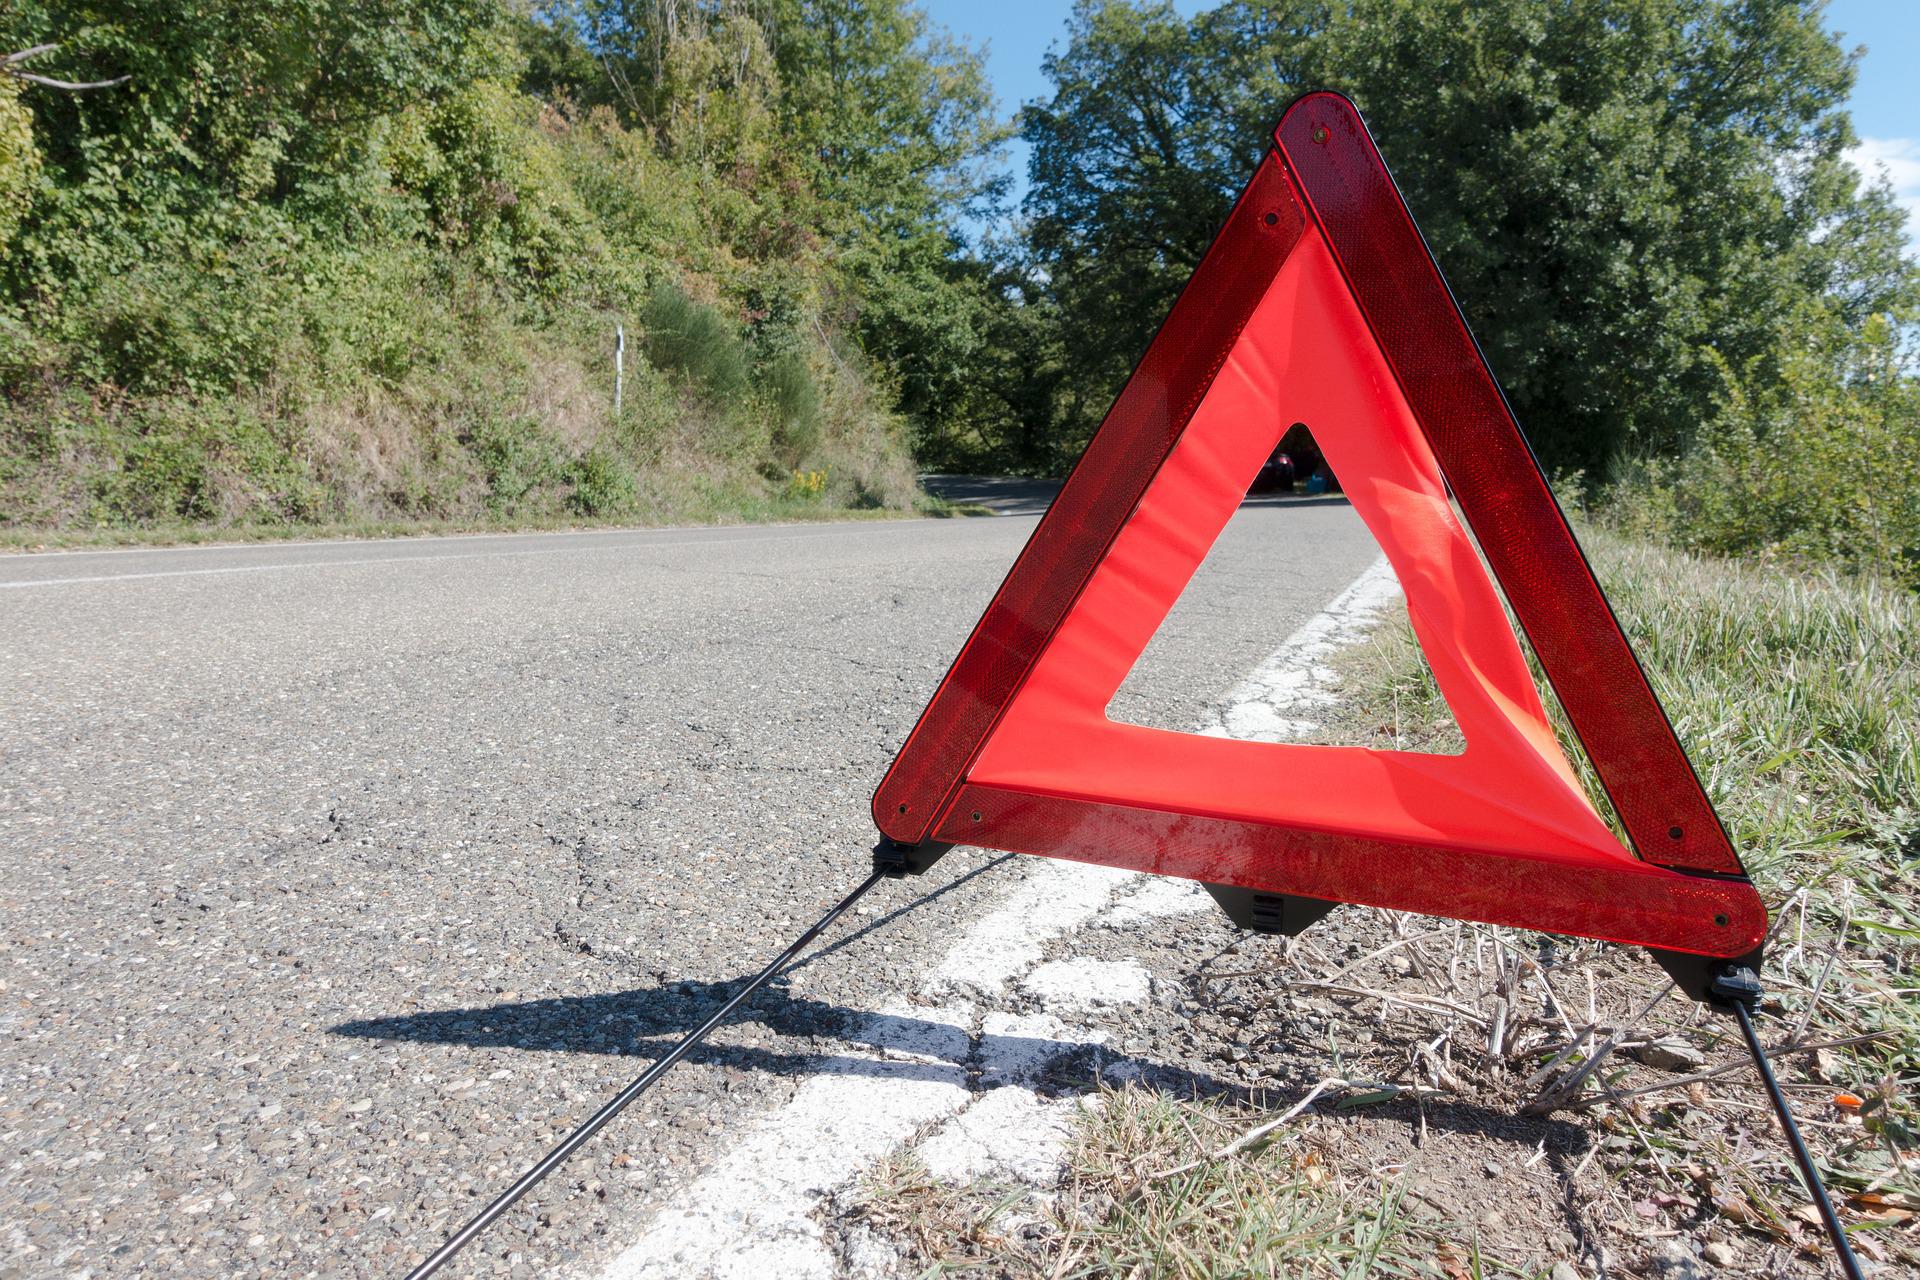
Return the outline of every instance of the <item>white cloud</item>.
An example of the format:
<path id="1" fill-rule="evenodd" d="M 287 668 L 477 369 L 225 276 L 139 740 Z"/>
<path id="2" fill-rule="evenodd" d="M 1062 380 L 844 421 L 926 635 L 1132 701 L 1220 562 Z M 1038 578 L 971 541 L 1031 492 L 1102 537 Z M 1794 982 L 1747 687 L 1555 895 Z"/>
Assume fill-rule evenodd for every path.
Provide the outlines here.
<path id="1" fill-rule="evenodd" d="M 1849 151 L 1849 158 L 1870 180 L 1884 175 L 1891 184 L 1898 203 L 1907 211 L 1909 243 L 1920 240 L 1920 138 L 1877 138 L 1867 137 Z"/>

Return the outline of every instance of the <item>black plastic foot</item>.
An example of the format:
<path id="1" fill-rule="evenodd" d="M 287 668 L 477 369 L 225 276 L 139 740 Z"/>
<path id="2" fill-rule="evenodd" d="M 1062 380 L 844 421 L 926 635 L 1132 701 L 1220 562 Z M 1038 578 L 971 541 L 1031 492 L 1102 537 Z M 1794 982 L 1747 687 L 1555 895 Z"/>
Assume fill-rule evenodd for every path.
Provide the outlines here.
<path id="1" fill-rule="evenodd" d="M 905 845 L 883 837 L 873 850 L 873 869 L 890 878 L 901 878 L 923 874 L 954 846 L 930 841 L 919 845 Z"/>
<path id="2" fill-rule="evenodd" d="M 1758 948 L 1740 957 L 1729 959 L 1709 957 L 1649 948 L 1649 952 L 1688 997 L 1704 1003 L 1725 1004 L 1725 998 L 1716 989 L 1716 984 L 1724 975 L 1743 970 L 1751 976 L 1760 972 L 1764 949 Z"/>
<path id="3" fill-rule="evenodd" d="M 1204 887 L 1238 928 L 1273 935 L 1296 935 L 1319 920 L 1338 904 L 1330 901 L 1257 891 L 1241 887 L 1203 883 Z"/>

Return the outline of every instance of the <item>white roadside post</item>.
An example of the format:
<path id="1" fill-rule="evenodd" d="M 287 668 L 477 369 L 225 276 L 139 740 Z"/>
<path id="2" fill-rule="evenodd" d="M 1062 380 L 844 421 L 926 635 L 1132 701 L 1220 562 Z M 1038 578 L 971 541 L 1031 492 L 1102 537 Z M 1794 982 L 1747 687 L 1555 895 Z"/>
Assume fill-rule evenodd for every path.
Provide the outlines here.
<path id="1" fill-rule="evenodd" d="M 620 417 L 622 411 L 625 337 L 623 325 L 616 323 L 615 369 L 615 400 L 614 407 L 616 419 Z"/>

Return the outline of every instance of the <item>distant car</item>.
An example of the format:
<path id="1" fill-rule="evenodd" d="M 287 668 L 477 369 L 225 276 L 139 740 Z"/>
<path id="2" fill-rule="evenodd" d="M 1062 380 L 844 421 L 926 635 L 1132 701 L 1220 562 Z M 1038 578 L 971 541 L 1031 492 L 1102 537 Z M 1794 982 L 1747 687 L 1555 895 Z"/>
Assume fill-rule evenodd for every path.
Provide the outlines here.
<path id="1" fill-rule="evenodd" d="M 1249 492 L 1291 492 L 1297 477 L 1296 466 L 1290 454 L 1277 447 L 1263 464 L 1250 487 Z"/>

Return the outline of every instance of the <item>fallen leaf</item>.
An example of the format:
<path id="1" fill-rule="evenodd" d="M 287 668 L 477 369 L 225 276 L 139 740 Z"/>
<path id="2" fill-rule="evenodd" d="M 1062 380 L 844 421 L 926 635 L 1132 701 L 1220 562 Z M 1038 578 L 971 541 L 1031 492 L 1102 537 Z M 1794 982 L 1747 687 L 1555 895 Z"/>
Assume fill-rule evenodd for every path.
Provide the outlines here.
<path id="1" fill-rule="evenodd" d="M 1912 1219 L 1920 1209 L 1920 1197 L 1898 1192 L 1864 1192 L 1848 1197 L 1846 1202 L 1851 1209 L 1877 1221 L 1895 1224 Z"/>
<path id="2" fill-rule="evenodd" d="M 1439 1264 L 1449 1280 L 1472 1280 L 1472 1271 L 1466 1260 L 1451 1244 L 1442 1243 L 1436 1251 L 1435 1259 Z"/>
<path id="3" fill-rule="evenodd" d="M 1725 1194 L 1712 1197 L 1712 1205 L 1723 1217 L 1746 1226 L 1769 1229 L 1771 1224 L 1767 1223 L 1749 1201 L 1742 1196 L 1733 1194 Z"/>
<path id="4" fill-rule="evenodd" d="M 1676 1072 L 1696 1070 L 1706 1064 L 1707 1058 L 1699 1049 L 1683 1038 L 1676 1036 L 1668 1036 L 1659 1038 L 1626 1051 L 1627 1056 L 1655 1068 Z"/>

